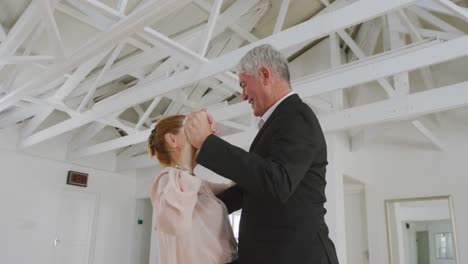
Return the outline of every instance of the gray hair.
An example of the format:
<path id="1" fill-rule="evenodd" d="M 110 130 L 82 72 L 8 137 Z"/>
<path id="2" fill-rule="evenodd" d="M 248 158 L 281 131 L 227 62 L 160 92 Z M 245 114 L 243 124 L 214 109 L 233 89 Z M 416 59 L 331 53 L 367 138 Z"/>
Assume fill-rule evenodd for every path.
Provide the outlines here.
<path id="1" fill-rule="evenodd" d="M 258 69 L 262 66 L 269 68 L 272 72 L 275 77 L 279 77 L 285 80 L 289 83 L 290 81 L 290 76 L 287 59 L 277 50 L 272 46 L 268 44 L 264 44 L 254 48 L 245 54 L 239 62 L 237 66 L 237 71 L 240 73 L 246 73 L 253 76 L 258 77 Z"/>

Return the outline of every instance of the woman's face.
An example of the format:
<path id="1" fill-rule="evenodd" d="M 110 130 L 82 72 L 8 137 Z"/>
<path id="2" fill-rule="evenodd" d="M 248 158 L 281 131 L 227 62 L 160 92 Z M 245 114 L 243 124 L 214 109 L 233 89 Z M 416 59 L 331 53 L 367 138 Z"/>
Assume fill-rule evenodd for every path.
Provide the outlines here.
<path id="1" fill-rule="evenodd" d="M 178 144 L 180 149 L 181 155 L 186 155 L 192 158 L 193 161 L 195 158 L 196 149 L 191 145 L 189 141 L 185 132 L 185 128 L 183 126 L 178 133 L 176 134 Z"/>

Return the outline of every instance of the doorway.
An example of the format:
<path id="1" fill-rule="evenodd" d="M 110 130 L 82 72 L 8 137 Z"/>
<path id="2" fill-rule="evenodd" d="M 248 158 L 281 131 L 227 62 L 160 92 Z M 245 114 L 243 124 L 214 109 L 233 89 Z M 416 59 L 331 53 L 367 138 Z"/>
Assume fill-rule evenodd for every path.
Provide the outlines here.
<path id="1" fill-rule="evenodd" d="M 156 247 L 150 245 L 154 245 L 152 229 L 152 213 L 153 215 L 152 205 L 150 199 L 136 199 L 136 216 L 134 222 L 134 240 L 132 254 L 132 263 L 137 264 L 153 264 L 157 263 L 156 257 L 150 256 L 154 254 L 151 249 Z"/>
<path id="2" fill-rule="evenodd" d="M 344 176 L 344 195 L 345 217 L 346 241 L 347 263 L 350 264 L 369 264 L 368 239 L 367 212 L 366 207 L 365 184 L 350 177 Z"/>
<path id="3" fill-rule="evenodd" d="M 420 264 L 425 264 L 430 263 L 430 256 L 429 254 L 430 250 L 429 245 L 429 235 L 428 231 L 419 231 L 421 232 L 416 232 L 417 252 L 417 259 L 418 259 L 417 263 Z"/>
<path id="4" fill-rule="evenodd" d="M 61 196 L 59 211 L 58 215 L 56 236 L 54 241 L 55 251 L 54 258 L 56 264 L 92 264 L 94 256 L 94 248 L 96 228 L 96 222 L 98 210 L 99 198 L 97 194 L 75 192 L 71 191 L 63 191 Z"/>

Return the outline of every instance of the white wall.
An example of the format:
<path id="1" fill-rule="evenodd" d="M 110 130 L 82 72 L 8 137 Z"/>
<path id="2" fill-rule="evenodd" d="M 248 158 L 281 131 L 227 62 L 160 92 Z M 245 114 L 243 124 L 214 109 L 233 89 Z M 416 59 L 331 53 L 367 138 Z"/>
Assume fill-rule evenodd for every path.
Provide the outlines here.
<path id="1" fill-rule="evenodd" d="M 132 261 L 129 263 L 138 264 L 148 264 L 149 262 L 152 236 L 152 207 L 150 199 L 138 199 L 136 202 L 136 216 L 133 225 L 135 230 L 134 234 L 134 238 L 132 254 Z M 138 224 L 138 220 L 142 220 L 144 222 L 142 224 Z"/>
<path id="2" fill-rule="evenodd" d="M 63 155 L 65 143 L 60 140 L 47 142 L 33 149 L 20 152 L 16 150 L 16 139 L 17 131 L 14 129 L 0 130 L 0 215 L 0 263 L 11 264 L 25 264 L 29 263 L 46 264 L 54 263 L 53 258 L 54 249 L 53 242 L 55 237 L 57 216 L 61 191 L 68 190 L 97 194 L 100 198 L 94 256 L 94 264 L 102 264 L 111 263 L 120 264 L 128 263 L 130 256 L 130 248 L 132 236 L 132 227 L 135 210 L 135 178 L 96 168 L 108 165 L 112 166 L 113 161 L 109 161 L 105 156 L 91 158 L 85 162 L 91 164 L 87 166 L 66 162 Z M 89 174 L 88 188 L 65 185 L 68 170 L 84 172 Z"/>
<path id="3" fill-rule="evenodd" d="M 389 199 L 446 195 L 452 195 L 453 199 L 460 263 L 468 262 L 468 252 L 462 249 L 468 248 L 468 226 L 462 223 L 468 222 L 468 211 L 464 204 L 468 199 L 468 193 L 465 188 L 468 184 L 468 172 L 466 168 L 466 151 L 468 147 L 468 123 L 463 123 L 452 121 L 449 115 L 443 115 L 437 133 L 446 149 L 441 151 L 424 150 L 397 144 L 393 145 L 370 145 L 360 151 L 349 153 L 345 166 L 345 173 L 366 183 L 367 209 L 368 215 L 370 250 L 370 263 L 388 263 L 387 239 L 385 217 L 384 200 Z"/>
<path id="4" fill-rule="evenodd" d="M 136 174 L 136 196 L 138 199 L 149 198 L 150 196 L 150 190 L 154 181 L 154 178 L 159 174 L 157 173 L 161 170 L 156 166 L 154 167 L 142 169 L 139 169 Z"/>

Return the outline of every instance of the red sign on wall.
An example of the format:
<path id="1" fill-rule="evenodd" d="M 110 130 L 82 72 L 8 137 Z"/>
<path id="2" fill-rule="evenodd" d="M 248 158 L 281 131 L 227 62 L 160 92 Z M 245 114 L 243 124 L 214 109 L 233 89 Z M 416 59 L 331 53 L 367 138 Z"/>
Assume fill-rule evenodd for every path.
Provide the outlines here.
<path id="1" fill-rule="evenodd" d="M 87 187 L 88 175 L 89 174 L 79 172 L 71 171 L 68 172 L 67 180 L 67 184 L 79 186 L 83 187 Z"/>

